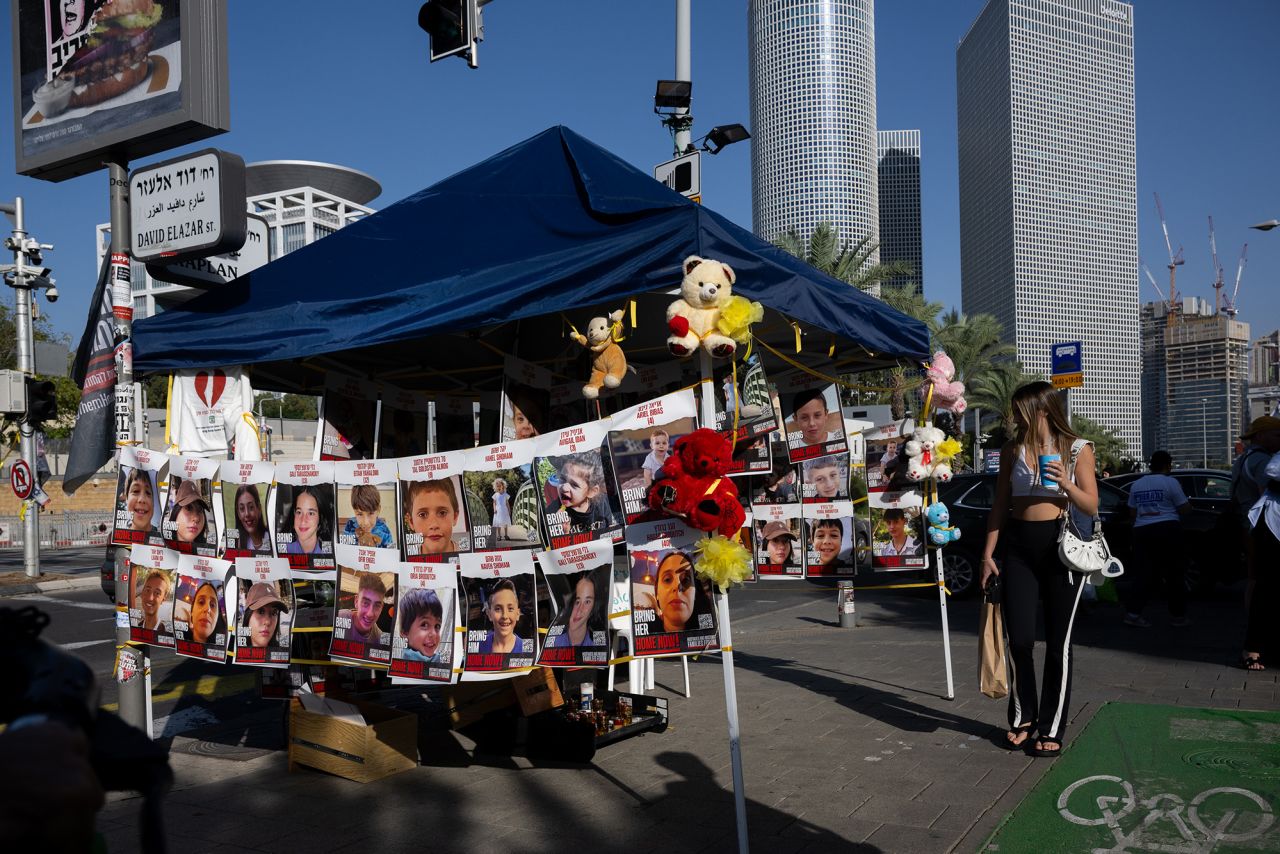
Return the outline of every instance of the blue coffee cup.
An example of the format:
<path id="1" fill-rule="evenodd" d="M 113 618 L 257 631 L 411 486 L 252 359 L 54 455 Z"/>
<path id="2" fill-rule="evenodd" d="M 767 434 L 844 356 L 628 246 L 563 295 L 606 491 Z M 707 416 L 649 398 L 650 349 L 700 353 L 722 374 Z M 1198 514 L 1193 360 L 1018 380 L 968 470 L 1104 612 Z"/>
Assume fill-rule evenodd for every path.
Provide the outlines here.
<path id="1" fill-rule="evenodd" d="M 1058 491 L 1058 485 L 1056 481 L 1046 473 L 1046 464 L 1050 461 L 1061 461 L 1061 454 L 1043 454 L 1038 457 L 1039 478 L 1042 486 L 1046 489 L 1054 491 Z"/>

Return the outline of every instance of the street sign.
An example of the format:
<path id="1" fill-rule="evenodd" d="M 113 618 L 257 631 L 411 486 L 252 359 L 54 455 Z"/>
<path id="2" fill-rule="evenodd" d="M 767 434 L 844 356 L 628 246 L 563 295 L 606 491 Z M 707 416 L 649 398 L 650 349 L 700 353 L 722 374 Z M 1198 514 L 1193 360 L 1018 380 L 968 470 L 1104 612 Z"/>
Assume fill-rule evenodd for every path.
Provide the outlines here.
<path id="1" fill-rule="evenodd" d="M 25 460 L 19 459 L 13 463 L 10 473 L 11 486 L 15 495 L 21 502 L 32 496 L 34 485 L 34 480 L 30 466 Z"/>
<path id="2" fill-rule="evenodd" d="M 195 258 L 173 264 L 147 264 L 148 273 L 157 280 L 201 288 L 223 285 L 268 263 L 270 234 L 266 219 L 250 213 L 247 217 L 247 233 L 244 245 L 238 250 L 203 258 Z"/>
<path id="3" fill-rule="evenodd" d="M 1081 341 L 1054 344 L 1050 346 L 1051 377 L 1053 386 L 1058 389 L 1083 387 L 1082 355 Z"/>
<path id="4" fill-rule="evenodd" d="M 697 199 L 700 195 L 700 152 L 694 151 L 679 156 L 656 166 L 654 172 L 655 179 L 684 196 Z"/>
<path id="5" fill-rule="evenodd" d="M 131 245 L 133 257 L 139 261 L 170 263 L 240 250 L 246 240 L 246 183 L 244 161 L 237 155 L 215 149 L 208 149 L 135 170 L 129 177 Z"/>

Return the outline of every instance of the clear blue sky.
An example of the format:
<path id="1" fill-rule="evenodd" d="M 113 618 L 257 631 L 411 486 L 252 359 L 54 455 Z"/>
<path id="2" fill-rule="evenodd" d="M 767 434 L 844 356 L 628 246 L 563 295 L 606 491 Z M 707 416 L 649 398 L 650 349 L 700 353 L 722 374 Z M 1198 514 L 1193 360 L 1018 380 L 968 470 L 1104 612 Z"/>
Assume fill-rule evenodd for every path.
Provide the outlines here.
<path id="1" fill-rule="evenodd" d="M 245 160 L 300 159 L 341 163 L 371 173 L 384 187 L 380 208 L 554 124 L 566 124 L 646 171 L 671 155 L 670 139 L 651 111 L 654 81 L 674 76 L 674 0 L 495 0 L 485 8 L 486 37 L 476 71 L 457 59 L 428 64 L 426 35 L 416 27 L 417 0 L 357 3 L 328 0 L 234 1 L 229 12 L 233 130 L 187 150 L 213 145 L 240 154 Z M 1174 242 L 1187 248 L 1179 290 L 1212 298 L 1206 215 L 1215 216 L 1220 254 L 1232 281 L 1242 242 L 1251 244 L 1239 305 L 1255 336 L 1280 327 L 1280 230 L 1265 234 L 1246 227 L 1280 215 L 1280 79 L 1274 58 L 1280 11 L 1277 0 L 1137 0 L 1135 7 L 1140 251 L 1165 288 L 1167 258 L 1151 194 L 1161 193 Z M 926 292 L 948 306 L 960 304 L 955 118 L 955 48 L 984 0 L 900 0 L 876 4 L 879 127 L 921 129 Z M 55 329 L 79 337 L 94 276 L 93 225 L 108 220 L 106 176 L 101 172 L 54 184 L 14 175 L 11 124 L 0 161 L 0 198 L 25 197 L 29 231 L 57 248 L 47 255 L 63 298 L 47 310 Z M 695 136 L 720 123 L 749 122 L 745 0 L 694 0 L 693 55 Z M 704 202 L 750 228 L 750 143 L 740 143 L 703 162 Z M 0 16 L 1 44 L 11 45 L 9 14 Z M 11 114 L 11 82 L 0 97 L 6 121 Z M 1144 277 L 1141 298 L 1156 298 Z"/>

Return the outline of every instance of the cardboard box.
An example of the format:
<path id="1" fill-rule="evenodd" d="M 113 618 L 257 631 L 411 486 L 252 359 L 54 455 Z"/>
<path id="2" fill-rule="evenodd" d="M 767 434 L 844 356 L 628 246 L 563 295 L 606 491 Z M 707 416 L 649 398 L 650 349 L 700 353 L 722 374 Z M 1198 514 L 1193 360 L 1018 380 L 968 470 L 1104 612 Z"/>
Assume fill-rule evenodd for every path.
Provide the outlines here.
<path id="1" fill-rule="evenodd" d="M 327 715 L 306 711 L 296 699 L 291 702 L 290 723 L 289 767 L 291 771 L 298 765 L 303 765 L 360 782 L 368 782 L 417 767 L 417 739 L 418 723 L 415 715 L 369 703 L 353 702 L 367 723 L 362 725 Z"/>
<path id="2" fill-rule="evenodd" d="M 538 667 L 528 673 L 515 677 L 511 682 L 523 714 L 528 716 L 562 706 L 564 702 L 552 668 Z"/>

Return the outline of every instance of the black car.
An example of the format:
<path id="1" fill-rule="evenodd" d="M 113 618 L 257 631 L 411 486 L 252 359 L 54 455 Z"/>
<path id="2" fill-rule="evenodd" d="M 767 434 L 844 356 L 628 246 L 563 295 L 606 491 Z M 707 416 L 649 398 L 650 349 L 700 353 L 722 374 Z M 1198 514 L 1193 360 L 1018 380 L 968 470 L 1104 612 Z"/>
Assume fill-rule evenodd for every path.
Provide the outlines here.
<path id="1" fill-rule="evenodd" d="M 1243 576 L 1242 538 L 1230 513 L 1229 473 L 1190 470 L 1183 472 L 1193 478 L 1184 486 L 1193 509 L 1183 524 L 1188 544 L 1186 582 L 1189 588 L 1200 593 L 1208 592 L 1219 581 L 1230 582 Z M 995 495 L 996 473 L 962 475 L 939 487 L 939 499 L 949 508 L 952 525 L 961 529 L 962 538 L 943 547 L 943 567 L 948 587 L 957 596 L 968 595 L 976 589 L 980 573 L 981 555 L 985 540 L 987 517 Z M 1128 566 L 1132 559 L 1132 523 L 1127 490 L 1110 478 L 1099 482 L 1099 515 L 1107 542 L 1115 556 Z M 1213 497 L 1223 486 L 1217 479 L 1225 475 L 1228 492 L 1225 500 Z M 1131 484 L 1136 478 L 1127 478 L 1121 484 Z"/>

